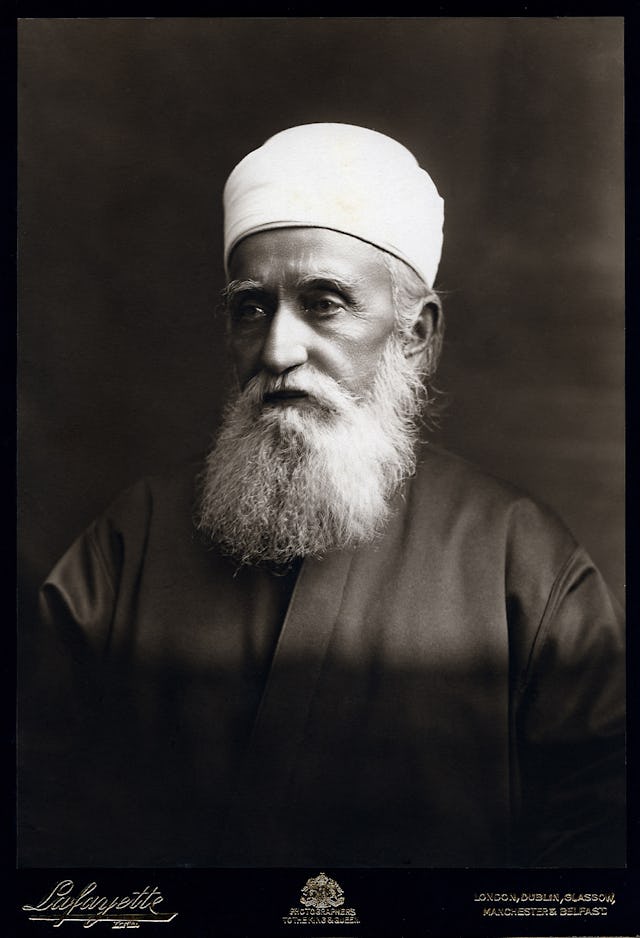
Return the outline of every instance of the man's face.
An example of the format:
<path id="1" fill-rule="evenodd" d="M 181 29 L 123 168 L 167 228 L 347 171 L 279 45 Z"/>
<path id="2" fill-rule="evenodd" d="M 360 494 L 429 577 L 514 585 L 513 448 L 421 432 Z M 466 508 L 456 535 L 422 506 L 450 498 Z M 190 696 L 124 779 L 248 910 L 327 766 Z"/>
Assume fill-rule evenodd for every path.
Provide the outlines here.
<path id="1" fill-rule="evenodd" d="M 245 238 L 232 253 L 229 268 L 230 278 L 229 297 L 232 354 L 241 388 L 253 377 L 262 372 L 276 376 L 289 375 L 295 388 L 295 370 L 306 363 L 317 372 L 334 380 L 358 397 L 369 392 L 384 348 L 394 329 L 395 319 L 390 275 L 380 252 L 372 246 L 353 237 L 326 229 L 292 228 L 261 232 Z M 272 405 L 280 407 L 305 407 L 305 397 L 283 394 L 273 396 Z"/>
<path id="2" fill-rule="evenodd" d="M 230 282 L 227 289 L 233 355 L 241 390 L 230 399 L 216 442 L 208 456 L 199 507 L 199 529 L 225 553 L 243 563 L 288 563 L 295 558 L 314 556 L 371 542 L 386 523 L 394 495 L 415 469 L 415 446 L 424 399 L 424 385 L 396 325 L 391 275 L 380 250 L 349 236 L 323 229 L 281 229 L 252 235 L 240 243 L 230 259 Z"/>

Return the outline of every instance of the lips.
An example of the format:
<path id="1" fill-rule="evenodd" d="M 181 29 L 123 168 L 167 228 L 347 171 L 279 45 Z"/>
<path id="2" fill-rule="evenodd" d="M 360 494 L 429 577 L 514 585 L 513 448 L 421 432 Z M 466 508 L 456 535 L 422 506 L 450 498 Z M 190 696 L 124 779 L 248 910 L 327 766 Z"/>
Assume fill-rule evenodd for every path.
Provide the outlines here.
<path id="1" fill-rule="evenodd" d="M 289 390 L 283 390 L 268 392 L 263 395 L 263 402 L 268 405 L 276 405 L 305 400 L 309 398 L 308 393 L 301 390 L 291 389 Z"/>

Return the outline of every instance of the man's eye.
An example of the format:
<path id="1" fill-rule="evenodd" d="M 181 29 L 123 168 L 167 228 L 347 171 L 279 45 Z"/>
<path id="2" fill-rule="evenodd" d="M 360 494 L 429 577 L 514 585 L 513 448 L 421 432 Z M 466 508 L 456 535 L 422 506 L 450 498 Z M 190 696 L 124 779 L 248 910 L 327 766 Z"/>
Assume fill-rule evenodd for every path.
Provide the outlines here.
<path id="1" fill-rule="evenodd" d="M 304 305 L 305 310 L 321 318 L 327 318 L 335 315 L 344 309 L 344 304 L 336 299 L 328 297 L 318 297 L 306 301 Z"/>
<path id="2" fill-rule="evenodd" d="M 258 322 L 267 317 L 267 311 L 261 304 L 247 302 L 243 302 L 234 307 L 233 312 L 233 317 L 237 322 L 251 323 Z"/>

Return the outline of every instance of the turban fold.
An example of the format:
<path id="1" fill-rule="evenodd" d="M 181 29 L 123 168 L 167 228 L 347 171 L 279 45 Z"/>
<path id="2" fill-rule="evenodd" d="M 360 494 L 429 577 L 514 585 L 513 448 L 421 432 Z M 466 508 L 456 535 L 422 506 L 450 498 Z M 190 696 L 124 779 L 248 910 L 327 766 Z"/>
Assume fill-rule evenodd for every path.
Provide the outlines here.
<path id="1" fill-rule="evenodd" d="M 428 173 L 420 167 L 412 153 L 398 142 L 376 131 L 352 125 L 335 123 L 314 123 L 291 128 L 278 133 L 244 158 L 230 174 L 224 189 L 224 258 L 226 267 L 234 247 L 247 236 L 265 230 L 292 227 L 320 227 L 342 232 L 370 243 L 405 261 L 431 287 L 434 282 L 441 254 L 443 234 L 444 203 Z"/>

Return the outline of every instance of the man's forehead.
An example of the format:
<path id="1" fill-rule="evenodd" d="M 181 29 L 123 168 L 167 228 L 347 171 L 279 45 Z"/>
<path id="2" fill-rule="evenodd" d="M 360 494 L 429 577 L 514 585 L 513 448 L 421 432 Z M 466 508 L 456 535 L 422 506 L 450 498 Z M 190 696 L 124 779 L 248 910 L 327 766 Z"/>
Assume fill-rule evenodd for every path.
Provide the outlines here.
<path id="1" fill-rule="evenodd" d="M 250 279 L 267 282 L 273 280 L 304 281 L 310 277 L 343 280 L 353 285 L 380 280 L 380 285 L 388 283 L 389 275 L 382 251 L 364 241 L 349 235 L 327 229 L 298 227 L 268 230 L 249 235 L 236 246 L 229 261 L 230 279 Z"/>

